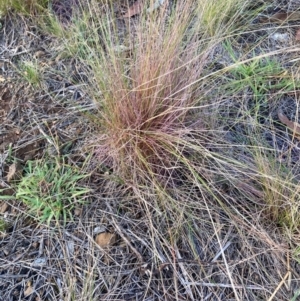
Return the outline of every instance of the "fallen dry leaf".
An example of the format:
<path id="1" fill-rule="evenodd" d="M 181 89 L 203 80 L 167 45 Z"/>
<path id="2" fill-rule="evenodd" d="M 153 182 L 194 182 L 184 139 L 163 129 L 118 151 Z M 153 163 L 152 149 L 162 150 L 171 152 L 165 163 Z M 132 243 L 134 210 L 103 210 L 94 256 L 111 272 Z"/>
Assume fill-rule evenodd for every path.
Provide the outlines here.
<path id="1" fill-rule="evenodd" d="M 3 201 L 2 204 L 0 201 L 0 213 L 5 213 L 6 212 L 8 208 L 8 204 L 7 203 Z"/>
<path id="2" fill-rule="evenodd" d="M 26 297 L 33 293 L 34 289 L 33 290 L 32 286 L 28 286 L 26 290 L 24 292 L 24 296 Z"/>
<path id="3" fill-rule="evenodd" d="M 78 208 L 75 208 L 74 213 L 76 216 L 80 216 L 82 213 L 82 209 Z"/>
<path id="4" fill-rule="evenodd" d="M 288 129 L 292 131 L 296 138 L 300 139 L 300 124 L 296 122 L 290 121 L 280 110 L 278 113 L 278 117 L 280 121 L 288 127 Z"/>
<path id="5" fill-rule="evenodd" d="M 95 240 L 98 245 L 102 248 L 106 248 L 112 245 L 113 245 L 116 240 L 116 235 L 113 233 L 105 232 L 103 232 L 97 235 Z"/>
<path id="6" fill-rule="evenodd" d="M 296 21 L 300 20 L 300 12 L 298 11 L 294 11 L 296 12 L 279 12 L 267 17 L 260 18 L 259 22 L 262 23 L 270 23 L 268 22 L 281 23 L 287 21 Z"/>
<path id="7" fill-rule="evenodd" d="M 44 51 L 38 50 L 40 51 L 36 51 L 34 54 L 34 57 L 37 58 L 39 58 L 45 55 L 46 53 Z"/>
<path id="8" fill-rule="evenodd" d="M 15 175 L 17 170 L 16 165 L 16 163 L 13 163 L 13 164 L 9 166 L 9 171 L 7 175 L 7 181 L 9 182 L 13 179 Z"/>
<path id="9" fill-rule="evenodd" d="M 12 180 L 17 179 L 20 174 L 21 168 L 22 170 L 20 163 L 16 162 L 18 163 L 14 163 L 9 166 L 9 170 L 7 175 L 6 178 L 9 183 Z"/>
<path id="10" fill-rule="evenodd" d="M 144 0 L 137 0 L 134 4 L 129 7 L 127 12 L 121 16 L 123 17 L 121 18 L 131 18 L 131 17 L 141 13 L 143 10 L 144 4 Z"/>

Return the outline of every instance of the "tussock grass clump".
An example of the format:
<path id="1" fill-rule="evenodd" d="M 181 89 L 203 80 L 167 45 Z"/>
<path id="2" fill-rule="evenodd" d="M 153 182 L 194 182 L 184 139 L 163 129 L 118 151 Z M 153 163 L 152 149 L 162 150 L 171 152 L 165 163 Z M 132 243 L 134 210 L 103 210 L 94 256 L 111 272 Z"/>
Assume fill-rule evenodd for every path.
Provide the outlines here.
<path id="1" fill-rule="evenodd" d="M 278 161 L 279 161 L 274 154 L 269 151 L 267 155 L 267 148 L 263 149 L 264 148 L 259 149 L 258 147 L 253 150 L 254 157 L 258 171 L 258 175 L 257 179 L 260 184 L 263 195 L 263 199 L 266 204 L 266 213 L 270 221 L 272 221 L 284 229 L 291 233 L 295 231 L 299 226 L 300 221 L 299 208 L 299 186 L 296 177 L 292 172 L 294 171 Z"/>
<path id="2" fill-rule="evenodd" d="M 151 17 L 146 17 L 147 24 L 142 24 L 135 28 L 130 28 L 135 37 L 129 47 L 132 52 L 132 58 L 126 59 L 125 53 L 118 53 L 113 45 L 112 37 L 105 31 L 106 37 L 109 48 L 104 60 L 97 61 L 98 65 L 94 69 L 97 79 L 98 86 L 103 93 L 97 103 L 101 107 L 100 116 L 101 130 L 102 134 L 96 151 L 102 162 L 109 166 L 124 179 L 129 180 L 151 177 L 161 174 L 172 167 L 181 150 L 181 139 L 186 134 L 184 120 L 190 105 L 194 102 L 191 89 L 186 87 L 187 78 L 195 80 L 197 75 L 194 70 L 187 72 L 188 66 L 182 66 L 182 61 L 186 55 L 183 51 L 181 43 L 186 27 L 187 7 L 181 17 L 183 22 L 179 22 L 179 15 L 174 15 L 172 26 L 164 23 L 165 21 L 161 16 L 157 18 L 157 22 L 149 22 Z M 176 34 L 171 30 L 175 24 L 179 30 Z M 194 59 L 191 52 L 189 59 Z"/>
<path id="3" fill-rule="evenodd" d="M 101 133 L 96 146 L 96 152 L 100 162 L 110 168 L 127 183 L 165 183 L 170 183 L 177 177 L 183 177 L 183 169 L 190 173 L 192 154 L 198 152 L 201 158 L 203 134 L 206 130 L 203 121 L 197 113 L 205 103 L 211 88 L 202 79 L 208 54 L 215 43 L 215 39 L 202 41 L 198 35 L 205 32 L 199 27 L 203 7 L 196 5 L 194 1 L 184 1 L 176 4 L 168 12 L 166 7 L 151 13 L 142 14 L 136 22 L 129 22 L 124 33 L 128 38 L 129 42 L 124 45 L 121 37 L 116 34 L 117 26 L 114 19 L 101 24 L 100 30 L 102 38 L 100 51 L 91 62 L 91 66 L 95 79 L 95 85 L 100 91 L 95 99 L 96 104 L 99 108 L 99 118 L 97 122 Z"/>
<path id="4" fill-rule="evenodd" d="M 107 130 L 102 138 L 104 143 L 98 150 L 101 159 L 110 158 L 113 169 L 125 178 L 137 178 L 144 172 L 151 177 L 166 172 L 170 175 L 172 167 L 176 165 L 176 161 L 180 158 L 185 147 L 183 138 L 191 131 L 186 125 L 187 115 L 190 107 L 196 104 L 193 88 L 187 86 L 187 78 L 192 82 L 196 80 L 204 64 L 200 60 L 198 71 L 189 70 L 188 66 L 182 66 L 181 60 L 193 59 L 193 52 L 186 54 L 186 58 L 179 58 L 182 54 L 178 42 L 170 35 L 169 40 L 163 39 L 159 41 L 159 36 L 150 44 L 146 43 L 144 48 L 137 51 L 134 65 L 129 66 L 130 70 L 127 79 L 122 71 L 124 78 L 120 78 L 121 66 L 115 65 L 115 80 L 112 91 L 106 97 L 103 109 L 103 125 Z M 167 57 L 161 55 L 163 51 L 169 52 Z"/>

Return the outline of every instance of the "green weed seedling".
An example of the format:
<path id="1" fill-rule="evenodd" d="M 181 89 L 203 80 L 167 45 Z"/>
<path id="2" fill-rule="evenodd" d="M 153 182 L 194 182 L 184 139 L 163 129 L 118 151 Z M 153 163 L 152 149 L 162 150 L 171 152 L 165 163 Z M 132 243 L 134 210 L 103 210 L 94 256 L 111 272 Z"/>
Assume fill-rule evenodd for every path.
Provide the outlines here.
<path id="1" fill-rule="evenodd" d="M 235 55 L 231 45 L 228 40 L 224 45 L 224 46 L 234 63 L 230 69 L 231 79 L 229 85 L 232 89 L 231 92 L 239 92 L 248 87 L 252 90 L 255 98 L 259 100 L 271 91 L 284 90 L 285 92 L 292 91 L 295 89 L 300 87 L 300 82 L 295 75 L 289 72 L 280 65 L 279 62 L 268 57 L 263 58 L 258 56 L 256 58 L 254 55 L 252 60 L 246 60 L 247 62 L 240 61 Z"/>
<path id="2" fill-rule="evenodd" d="M 267 110 L 269 102 L 268 97 L 272 91 L 280 91 L 278 90 L 291 91 L 300 83 L 297 83 L 293 76 L 288 74 L 288 73 L 277 61 L 270 58 L 269 57 L 253 56 L 253 59 L 243 61 L 236 57 L 236 55 L 229 41 L 225 41 L 224 47 L 234 63 L 228 68 L 227 78 L 227 82 L 224 86 L 225 90 L 231 95 L 246 91 L 252 95 L 251 115 L 256 116 L 256 120 L 258 120 L 263 111 Z"/>
<path id="3" fill-rule="evenodd" d="M 29 207 L 29 212 L 41 222 L 46 222 L 49 224 L 52 219 L 59 220 L 62 216 L 65 224 L 68 217 L 72 218 L 72 210 L 77 203 L 83 203 L 89 191 L 89 189 L 79 185 L 78 181 L 88 176 L 81 174 L 75 168 L 57 160 L 54 161 L 47 162 L 43 161 L 29 161 L 26 166 L 24 175 L 17 187 L 16 198 L 24 202 Z"/>
<path id="4" fill-rule="evenodd" d="M 270 89 L 274 89 L 279 88 L 277 85 L 278 79 L 281 78 L 284 73 L 283 68 L 277 63 L 279 62 L 274 61 L 269 58 L 265 58 L 255 57 L 250 61 L 245 62 L 241 61 L 236 57 L 231 44 L 229 41 L 224 43 L 224 47 L 233 61 L 235 62 L 230 69 L 230 75 L 231 79 L 229 85 L 231 88 L 231 92 L 239 92 L 243 90 L 248 87 L 251 89 L 254 95 L 255 99 L 260 100 Z"/>

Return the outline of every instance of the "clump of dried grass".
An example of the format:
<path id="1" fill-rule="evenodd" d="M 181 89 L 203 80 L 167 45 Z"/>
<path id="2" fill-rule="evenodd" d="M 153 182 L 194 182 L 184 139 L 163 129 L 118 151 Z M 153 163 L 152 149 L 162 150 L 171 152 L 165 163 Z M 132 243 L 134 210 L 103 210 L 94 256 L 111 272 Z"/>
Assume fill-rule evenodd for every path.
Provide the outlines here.
<path id="1" fill-rule="evenodd" d="M 206 129 L 200 127 L 201 122 L 200 117 L 191 113 L 202 105 L 202 100 L 208 92 L 209 88 L 202 90 L 200 82 L 207 55 L 210 49 L 210 45 L 204 44 L 199 40 L 198 33 L 193 26 L 197 20 L 198 6 L 192 1 L 185 1 L 176 5 L 169 11 L 162 9 L 151 14 L 141 15 L 139 22 L 129 24 L 127 32 L 130 42 L 126 45 L 128 52 L 119 52 L 121 40 L 115 39 L 114 25 L 102 28 L 106 53 L 102 52 L 92 68 L 95 75 L 95 82 L 102 94 L 95 100 L 99 108 L 99 123 L 100 133 L 96 148 L 96 152 L 101 163 L 107 166 L 124 181 L 136 185 L 148 183 L 162 183 L 166 185 L 179 174 L 175 171 L 179 169 L 187 162 L 185 155 L 189 153 L 191 137 Z"/>

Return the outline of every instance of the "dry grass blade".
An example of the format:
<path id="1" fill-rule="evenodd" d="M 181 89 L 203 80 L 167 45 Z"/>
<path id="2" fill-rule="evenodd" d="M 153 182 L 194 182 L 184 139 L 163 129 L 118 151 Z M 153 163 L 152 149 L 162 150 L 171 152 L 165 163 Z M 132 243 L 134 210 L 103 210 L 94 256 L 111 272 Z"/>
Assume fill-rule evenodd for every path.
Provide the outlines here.
<path id="1" fill-rule="evenodd" d="M 187 272 L 184 266 L 180 261 L 182 258 L 178 249 L 177 248 L 175 249 L 176 255 L 177 257 L 179 262 L 179 266 L 182 272 L 183 276 L 183 278 L 179 276 L 178 277 L 181 282 L 181 283 L 185 288 L 187 292 L 187 293 L 191 299 L 191 300 L 195 300 L 189 283 L 189 277 Z"/>
<path id="2" fill-rule="evenodd" d="M 196 282 L 195 282 L 187 283 L 190 285 L 194 285 L 210 287 L 228 288 L 242 289 L 257 290 L 264 290 L 264 288 L 259 286 L 251 285 L 244 286 L 236 285 L 232 286 L 231 284 L 215 283 Z"/>
<path id="3" fill-rule="evenodd" d="M 122 238 L 134 253 L 137 257 L 141 265 L 144 264 L 144 260 L 140 253 L 137 250 L 132 244 L 129 239 L 128 239 L 124 233 L 124 232 L 120 227 L 113 217 L 112 216 L 113 223 L 117 231 L 117 232 Z"/>
<path id="4" fill-rule="evenodd" d="M 300 124 L 296 122 L 293 122 L 286 117 L 280 110 L 278 113 L 278 117 L 281 122 L 286 125 L 289 130 L 293 132 L 293 136 L 294 134 L 299 140 L 300 138 Z"/>
<path id="5" fill-rule="evenodd" d="M 268 301 L 272 301 L 276 295 L 276 294 L 281 287 L 285 282 L 287 279 L 289 275 L 289 272 L 287 272 L 280 283 L 278 285 L 275 290 L 272 294 L 268 300 Z"/>

